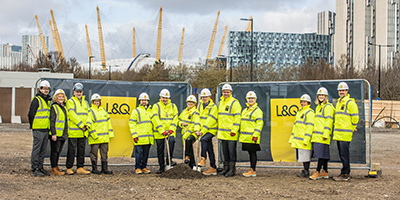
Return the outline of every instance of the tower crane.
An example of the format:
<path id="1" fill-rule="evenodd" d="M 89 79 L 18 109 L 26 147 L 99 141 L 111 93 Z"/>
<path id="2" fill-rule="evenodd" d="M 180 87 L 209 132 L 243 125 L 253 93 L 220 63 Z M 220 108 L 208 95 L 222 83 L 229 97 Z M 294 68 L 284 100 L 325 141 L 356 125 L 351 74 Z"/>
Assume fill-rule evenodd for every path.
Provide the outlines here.
<path id="1" fill-rule="evenodd" d="M 136 56 L 136 46 L 135 33 L 135 29 L 133 26 L 133 38 L 132 53 L 132 57 L 135 58 Z"/>
<path id="2" fill-rule="evenodd" d="M 157 39 L 156 56 L 156 61 L 159 61 L 161 56 L 161 44 L 162 28 L 162 7 L 161 5 L 159 15 L 158 32 Z"/>
<path id="3" fill-rule="evenodd" d="M 52 18 L 54 32 L 54 36 L 55 36 L 58 48 L 58 51 L 61 52 L 62 56 L 62 58 L 65 58 L 62 45 L 58 30 L 54 16 L 53 11 L 54 10 L 50 10 Z"/>
<path id="4" fill-rule="evenodd" d="M 217 18 L 215 22 L 215 23 L 211 39 L 209 47 L 207 56 L 207 60 L 211 58 L 212 50 L 213 52 L 213 47 L 215 39 L 215 37 L 217 29 L 218 21 L 220 13 L 220 11 L 218 11 Z"/>
<path id="5" fill-rule="evenodd" d="M 225 38 L 228 26 L 226 26 L 225 29 L 223 37 L 221 43 L 217 57 L 218 55 L 218 57 L 222 54 Z"/>
<path id="6" fill-rule="evenodd" d="M 93 63 L 93 60 L 91 48 L 89 36 L 87 25 L 85 25 L 86 33 L 87 45 L 88 51 L 88 55 L 91 63 L 92 61 Z"/>
<path id="7" fill-rule="evenodd" d="M 252 17 L 251 16 L 247 26 L 246 31 L 246 32 L 250 32 L 251 30 L 251 21 Z"/>
<path id="8" fill-rule="evenodd" d="M 51 32 L 52 34 L 53 42 L 55 49 L 56 52 L 59 52 L 59 49 L 57 45 L 57 40 L 54 34 L 54 32 L 51 20 L 49 20 Z"/>
<path id="9" fill-rule="evenodd" d="M 182 33 L 182 35 L 180 45 L 179 53 L 178 57 L 178 61 L 182 61 L 183 48 L 184 42 L 184 36 L 185 28 L 183 28 Z"/>
<path id="10" fill-rule="evenodd" d="M 103 37 L 102 30 L 101 22 L 100 17 L 99 9 L 97 6 L 97 15 L 98 27 L 99 41 L 100 47 L 101 61 L 103 70 L 106 70 L 106 62 L 105 53 Z"/>
<path id="11" fill-rule="evenodd" d="M 36 20 L 40 36 L 43 49 L 46 56 L 47 56 L 48 52 L 48 49 L 45 41 L 44 38 L 42 31 L 37 15 L 35 15 Z"/>

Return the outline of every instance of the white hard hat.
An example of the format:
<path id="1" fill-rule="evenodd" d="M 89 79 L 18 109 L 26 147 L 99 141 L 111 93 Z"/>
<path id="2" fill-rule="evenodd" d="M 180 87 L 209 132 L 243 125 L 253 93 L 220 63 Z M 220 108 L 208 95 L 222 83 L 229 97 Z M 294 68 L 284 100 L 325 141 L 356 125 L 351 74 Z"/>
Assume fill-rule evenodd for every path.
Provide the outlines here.
<path id="1" fill-rule="evenodd" d="M 206 88 L 202 90 L 200 94 L 200 97 L 204 97 L 211 96 L 211 93 L 209 89 Z"/>
<path id="2" fill-rule="evenodd" d="M 165 89 L 161 90 L 161 91 L 159 95 L 161 97 L 171 98 L 170 97 L 170 93 L 168 89 Z"/>
<path id="3" fill-rule="evenodd" d="M 318 95 L 320 94 L 324 95 L 328 95 L 328 90 L 324 87 L 322 87 L 318 89 L 317 94 Z"/>
<path id="4" fill-rule="evenodd" d="M 311 103 L 311 97 L 307 94 L 303 94 L 300 99 L 300 101 L 306 101 Z"/>
<path id="5" fill-rule="evenodd" d="M 253 91 L 249 91 L 246 95 L 246 99 L 251 97 L 256 98 L 257 98 L 257 96 L 255 92 Z"/>
<path id="6" fill-rule="evenodd" d="M 230 84 L 224 84 L 222 88 L 222 92 L 224 90 L 228 90 L 233 91 L 233 90 Z"/>
<path id="7" fill-rule="evenodd" d="M 84 89 L 84 87 L 82 83 L 76 83 L 75 85 L 74 83 L 73 90 L 74 91 L 83 91 Z"/>
<path id="8" fill-rule="evenodd" d="M 50 83 L 46 80 L 42 80 L 39 85 L 40 89 L 42 87 L 46 87 L 50 88 Z"/>
<path id="9" fill-rule="evenodd" d="M 149 100 L 149 95 L 146 93 L 141 93 L 139 96 L 139 100 Z"/>
<path id="10" fill-rule="evenodd" d="M 187 103 L 189 101 L 197 103 L 197 100 L 195 96 L 193 95 L 189 95 L 186 100 Z"/>
<path id="11" fill-rule="evenodd" d="M 348 83 L 342 82 L 341 81 L 338 85 L 337 91 L 338 90 L 348 90 L 349 88 L 347 84 Z"/>
<path id="12" fill-rule="evenodd" d="M 97 93 L 94 93 L 91 97 L 91 101 L 97 100 L 101 100 L 101 96 Z"/>
<path id="13" fill-rule="evenodd" d="M 54 95 L 63 94 L 65 95 L 65 92 L 61 89 L 57 89 L 54 94 Z"/>

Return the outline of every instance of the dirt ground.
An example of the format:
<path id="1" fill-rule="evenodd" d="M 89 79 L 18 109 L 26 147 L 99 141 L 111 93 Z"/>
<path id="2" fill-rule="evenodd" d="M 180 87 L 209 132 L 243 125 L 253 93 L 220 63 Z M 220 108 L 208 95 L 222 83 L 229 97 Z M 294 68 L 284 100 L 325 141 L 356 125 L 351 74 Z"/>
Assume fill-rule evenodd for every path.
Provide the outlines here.
<path id="1" fill-rule="evenodd" d="M 240 176 L 249 169 L 239 167 L 235 176 L 231 178 L 213 176 L 200 179 L 172 179 L 162 178 L 154 173 L 158 167 L 150 166 L 151 174 L 135 175 L 133 166 L 111 166 L 110 170 L 114 171 L 114 175 L 78 175 L 57 177 L 53 176 L 38 178 L 30 176 L 30 158 L 32 143 L 32 135 L 27 125 L 0 124 L 0 199 L 64 199 L 68 198 L 79 199 L 214 199 L 281 199 L 285 198 L 302 199 L 400 199 L 400 129 L 374 129 L 372 134 L 373 146 L 373 162 L 381 164 L 382 174 L 379 178 L 366 178 L 368 170 L 352 170 L 350 182 L 334 182 L 332 178 L 315 181 L 297 177 L 298 169 L 257 168 L 257 177 L 247 178 Z M 128 158 L 110 158 L 110 163 L 134 163 L 134 159 Z M 330 176 L 335 176 L 339 174 L 339 169 L 329 169 Z M 62 157 L 59 163 L 65 163 Z M 333 167 L 341 165 L 329 164 Z M 45 166 L 48 171 L 51 166 Z M 49 163 L 48 157 L 44 161 Z M 90 164 L 88 159 L 85 164 Z M 66 168 L 62 165 L 61 170 Z"/>

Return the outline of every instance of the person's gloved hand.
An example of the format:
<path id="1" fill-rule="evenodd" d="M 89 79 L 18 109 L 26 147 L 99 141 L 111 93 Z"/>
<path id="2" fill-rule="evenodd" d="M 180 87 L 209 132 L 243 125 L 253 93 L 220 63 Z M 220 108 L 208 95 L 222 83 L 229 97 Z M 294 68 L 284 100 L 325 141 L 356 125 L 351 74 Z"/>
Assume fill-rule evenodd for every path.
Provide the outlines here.
<path id="1" fill-rule="evenodd" d="M 255 142 L 257 142 L 258 137 L 257 139 L 257 137 L 253 137 L 252 140 Z"/>
<path id="2" fill-rule="evenodd" d="M 137 137 L 133 139 L 136 144 L 138 141 L 138 137 Z"/>
<path id="3" fill-rule="evenodd" d="M 232 132 L 230 134 L 231 136 L 235 136 L 236 134 Z"/>
<path id="4" fill-rule="evenodd" d="M 172 130 L 168 130 L 168 134 L 173 134 L 174 131 Z"/>
<path id="5" fill-rule="evenodd" d="M 165 130 L 162 134 L 163 136 L 167 136 L 168 132 L 166 131 Z"/>

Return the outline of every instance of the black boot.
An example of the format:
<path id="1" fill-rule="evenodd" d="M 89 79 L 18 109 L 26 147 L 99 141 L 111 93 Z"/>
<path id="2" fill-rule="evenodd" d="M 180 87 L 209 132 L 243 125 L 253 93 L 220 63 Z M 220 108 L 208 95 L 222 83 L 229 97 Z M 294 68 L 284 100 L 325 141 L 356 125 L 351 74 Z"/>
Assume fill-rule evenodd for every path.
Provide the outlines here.
<path id="1" fill-rule="evenodd" d="M 229 162 L 223 162 L 223 170 L 220 172 L 218 172 L 218 175 L 224 176 L 229 170 Z"/>
<path id="2" fill-rule="evenodd" d="M 224 175 L 227 177 L 231 177 L 235 175 L 236 171 L 236 162 L 230 162 L 229 165 L 229 171 Z"/>
<path id="3" fill-rule="evenodd" d="M 112 171 L 108 171 L 108 162 L 106 161 L 102 161 L 102 168 L 101 173 L 106 174 L 113 174 L 113 172 Z"/>
<path id="4" fill-rule="evenodd" d="M 91 173 L 96 174 L 102 174 L 100 173 L 102 172 L 98 171 L 97 166 L 97 161 L 92 161 L 92 169 Z"/>

